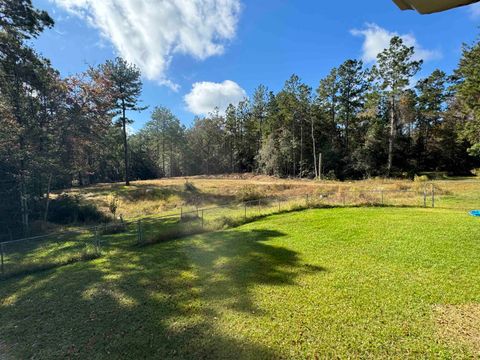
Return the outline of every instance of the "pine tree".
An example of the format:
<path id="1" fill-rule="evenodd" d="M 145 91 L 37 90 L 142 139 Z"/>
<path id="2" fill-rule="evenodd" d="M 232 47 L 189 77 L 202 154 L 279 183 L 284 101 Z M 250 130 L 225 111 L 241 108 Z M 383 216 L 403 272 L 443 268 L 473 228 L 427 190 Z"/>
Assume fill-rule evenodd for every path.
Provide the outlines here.
<path id="1" fill-rule="evenodd" d="M 413 58 L 415 51 L 413 47 L 407 47 L 399 36 L 394 36 L 390 42 L 390 46 L 378 55 L 377 60 L 378 66 L 373 67 L 373 72 L 380 83 L 380 88 L 383 92 L 385 96 L 389 98 L 390 108 L 389 107 L 390 127 L 388 150 L 387 176 L 391 175 L 393 165 L 394 149 L 398 123 L 397 106 L 399 99 L 403 92 L 408 86 L 412 77 L 419 71 L 423 62 L 415 60 Z"/>
<path id="2" fill-rule="evenodd" d="M 480 41 L 471 46 L 464 45 L 462 56 L 458 68 L 455 72 L 457 96 L 462 106 L 463 111 L 467 118 L 462 136 L 472 145 L 469 149 L 470 154 L 475 156 L 480 157 Z"/>
<path id="3" fill-rule="evenodd" d="M 127 111 L 142 111 L 147 108 L 138 106 L 139 100 L 142 90 L 141 73 L 137 66 L 129 63 L 118 56 L 114 61 L 109 60 L 104 64 L 100 65 L 98 71 L 102 74 L 109 84 L 109 88 L 112 98 L 112 109 L 117 117 L 117 124 L 122 127 L 123 136 L 124 158 L 124 178 L 126 186 L 130 185 L 129 172 L 129 159 L 127 126 L 134 122 L 126 116 Z"/>

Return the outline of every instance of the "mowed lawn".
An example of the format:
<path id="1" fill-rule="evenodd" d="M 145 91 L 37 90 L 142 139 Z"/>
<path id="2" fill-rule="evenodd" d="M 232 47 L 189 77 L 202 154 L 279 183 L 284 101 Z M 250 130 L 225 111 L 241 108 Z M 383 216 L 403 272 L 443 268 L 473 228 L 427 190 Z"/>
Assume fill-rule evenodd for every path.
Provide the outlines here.
<path id="1" fill-rule="evenodd" d="M 347 208 L 312 210 L 274 216 L 231 230 L 201 235 L 151 246 L 113 251 L 99 259 L 75 264 L 0 283 L 0 359 L 36 359 L 69 358 L 102 359 L 179 358 L 189 359 L 228 358 L 286 358 L 468 358 L 480 355 L 480 222 L 463 211 L 439 209 L 385 208 Z"/>

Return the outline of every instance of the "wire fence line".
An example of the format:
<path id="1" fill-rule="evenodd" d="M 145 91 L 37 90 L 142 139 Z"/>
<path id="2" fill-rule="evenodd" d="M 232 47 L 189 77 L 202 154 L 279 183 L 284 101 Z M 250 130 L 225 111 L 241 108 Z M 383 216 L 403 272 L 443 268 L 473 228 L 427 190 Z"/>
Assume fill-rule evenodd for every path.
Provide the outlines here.
<path id="1" fill-rule="evenodd" d="M 121 219 L 113 222 L 37 236 L 0 242 L 0 279 L 16 276 L 84 260 L 91 260 L 108 252 L 165 241 L 193 234 L 222 229 L 241 224 L 259 217 L 292 210 L 312 207 L 345 206 L 399 206 L 434 207 L 436 199 L 435 187 L 428 191 L 426 187 L 422 190 L 356 190 L 340 191 L 314 195 L 309 194 L 287 197 L 265 197 L 242 202 L 229 203 L 208 207 L 187 206 L 181 207 L 177 213 L 165 215 L 153 215 L 127 221 Z"/>

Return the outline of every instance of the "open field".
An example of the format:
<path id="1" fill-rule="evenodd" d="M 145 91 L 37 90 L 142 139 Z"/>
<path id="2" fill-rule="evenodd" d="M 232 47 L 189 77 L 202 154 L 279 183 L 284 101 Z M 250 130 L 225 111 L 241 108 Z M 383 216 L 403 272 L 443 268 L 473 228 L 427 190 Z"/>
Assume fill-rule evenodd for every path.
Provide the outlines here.
<path id="1" fill-rule="evenodd" d="M 84 202 L 93 204 L 108 214 L 108 202 L 116 195 L 120 201 L 118 213 L 122 214 L 123 223 L 91 224 L 88 228 L 73 224 L 66 227 L 67 232 L 54 232 L 26 241 L 1 243 L 2 263 L 0 274 L 2 278 L 31 272 L 97 256 L 99 248 L 102 254 L 116 248 L 164 241 L 192 234 L 226 229 L 275 213 L 311 208 L 363 206 L 433 207 L 466 211 L 480 207 L 480 181 L 474 178 L 451 180 L 432 183 L 392 180 L 374 180 L 350 182 L 320 182 L 305 180 L 285 180 L 261 176 L 244 175 L 212 178 L 199 177 L 138 182 L 127 188 L 120 184 L 106 184 L 70 190 L 66 193 L 81 195 Z M 141 230 L 138 224 L 141 219 Z"/>
<path id="2" fill-rule="evenodd" d="M 245 174 L 243 175 L 216 177 L 199 177 L 177 178 L 133 182 L 131 187 L 126 187 L 121 184 L 104 184 L 69 190 L 68 194 L 79 194 L 108 214 L 108 200 L 115 195 L 119 198 L 119 207 L 117 213 L 127 219 L 136 219 L 148 215 L 164 215 L 179 212 L 181 208 L 187 211 L 200 207 L 215 206 L 267 197 L 289 197 L 309 195 L 313 198 L 323 196 L 325 201 L 335 205 L 343 204 L 344 200 L 348 204 L 380 203 L 380 193 L 370 193 L 374 191 L 385 191 L 385 201 L 391 205 L 400 205 L 419 206 L 423 205 L 422 195 L 425 189 L 431 195 L 431 182 L 416 182 L 408 180 L 375 179 L 360 181 L 323 181 L 288 179 L 280 179 L 272 177 Z M 462 178 L 435 182 L 436 196 L 436 205 L 440 207 L 466 209 L 477 206 L 480 198 L 480 177 Z M 188 182 L 191 187 L 184 186 Z"/>
<path id="3" fill-rule="evenodd" d="M 339 208 L 310 210 L 273 216 L 230 230 L 200 235 L 140 248 L 114 248 L 99 259 L 74 264 L 0 283 L 0 349 L 4 358 L 146 358 L 330 358 L 471 358 L 479 355 L 480 263 L 480 221 L 467 215 L 463 210 L 404 208 Z"/>

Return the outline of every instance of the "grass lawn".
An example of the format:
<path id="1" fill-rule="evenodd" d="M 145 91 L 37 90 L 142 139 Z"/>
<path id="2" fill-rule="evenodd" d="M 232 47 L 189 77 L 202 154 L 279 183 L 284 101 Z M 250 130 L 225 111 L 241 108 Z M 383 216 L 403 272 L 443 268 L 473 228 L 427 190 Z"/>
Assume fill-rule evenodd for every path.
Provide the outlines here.
<path id="1" fill-rule="evenodd" d="M 186 358 L 365 358 L 468 358 L 480 355 L 480 281 L 480 221 L 459 210 L 448 209 L 378 208 L 338 208 L 277 215 L 231 230 L 201 235 L 141 248 L 120 247 L 101 258 L 0 282 L 0 359 L 49 358 Z"/>

